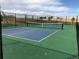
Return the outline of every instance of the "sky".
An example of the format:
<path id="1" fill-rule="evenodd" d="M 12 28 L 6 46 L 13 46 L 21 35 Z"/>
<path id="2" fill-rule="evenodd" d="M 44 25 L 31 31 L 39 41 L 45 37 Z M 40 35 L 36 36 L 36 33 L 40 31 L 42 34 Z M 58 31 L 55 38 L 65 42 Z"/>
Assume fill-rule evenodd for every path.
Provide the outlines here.
<path id="1" fill-rule="evenodd" d="M 1 10 L 5 12 L 8 12 L 22 14 L 33 15 L 46 16 L 78 16 L 79 14 L 79 0 L 0 0 L 0 2 Z"/>

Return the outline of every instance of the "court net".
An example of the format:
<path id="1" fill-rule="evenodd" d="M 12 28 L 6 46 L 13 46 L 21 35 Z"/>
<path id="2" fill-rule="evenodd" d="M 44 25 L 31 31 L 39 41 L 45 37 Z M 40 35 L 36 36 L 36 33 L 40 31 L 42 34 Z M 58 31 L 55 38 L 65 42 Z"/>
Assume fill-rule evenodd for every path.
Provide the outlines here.
<path id="1" fill-rule="evenodd" d="M 33 27 L 37 27 L 44 28 L 48 28 L 53 29 L 54 28 L 59 29 L 63 29 L 64 26 L 63 23 L 46 23 L 34 22 L 28 22 L 27 25 Z"/>

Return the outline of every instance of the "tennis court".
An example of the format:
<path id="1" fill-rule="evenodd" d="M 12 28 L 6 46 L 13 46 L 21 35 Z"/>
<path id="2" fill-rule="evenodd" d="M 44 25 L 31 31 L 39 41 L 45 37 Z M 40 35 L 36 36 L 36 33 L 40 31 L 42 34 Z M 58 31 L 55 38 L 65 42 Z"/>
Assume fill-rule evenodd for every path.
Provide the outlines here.
<path id="1" fill-rule="evenodd" d="M 50 30 L 40 29 L 26 28 L 10 28 L 12 29 L 8 28 L 10 29 L 3 29 L 2 32 L 3 35 L 9 36 L 22 39 L 27 40 L 29 40 L 39 42 L 51 36 L 52 35 L 53 35 L 60 30 Z"/>
<path id="2" fill-rule="evenodd" d="M 76 29 L 74 24 L 67 22 L 69 23 L 65 24 L 65 21 L 63 25 L 62 21 L 59 21 L 55 20 L 54 22 L 54 20 L 50 22 L 47 20 L 45 20 L 45 21 L 39 18 L 37 20 L 36 18 L 34 19 L 30 16 L 25 17 L 26 15 L 23 16 L 26 18 L 19 18 L 15 16 L 13 14 L 11 15 L 7 18 L 6 19 L 7 15 L 4 19 L 2 23 L 2 32 L 3 48 L 3 55 L 4 59 L 77 59 L 78 52 L 77 47 L 76 33 Z"/>
<path id="3" fill-rule="evenodd" d="M 58 58 L 62 59 L 66 59 L 70 58 L 72 59 L 77 58 L 73 56 L 77 56 L 77 51 L 78 53 L 76 39 L 75 26 L 73 25 L 66 25 L 64 29 L 63 30 L 61 29 L 52 29 L 36 28 L 24 27 L 8 28 L 2 29 L 3 39 L 3 47 L 4 59 L 9 59 L 13 57 L 13 59 L 19 58 L 19 59 L 23 58 L 24 59 L 29 58 L 32 59 L 39 58 L 37 59 L 41 58 L 51 59 L 51 58 L 58 59 Z M 41 54 L 41 57 L 40 56 Z M 25 58 L 24 57 L 25 55 Z"/>

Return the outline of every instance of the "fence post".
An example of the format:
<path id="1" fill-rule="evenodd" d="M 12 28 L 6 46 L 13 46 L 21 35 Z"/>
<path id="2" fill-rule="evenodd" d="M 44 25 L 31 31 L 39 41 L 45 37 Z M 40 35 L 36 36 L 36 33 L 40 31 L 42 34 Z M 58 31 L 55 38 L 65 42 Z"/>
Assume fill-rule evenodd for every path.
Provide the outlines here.
<path id="1" fill-rule="evenodd" d="M 32 14 L 32 21 L 34 17 Z"/>
<path id="2" fill-rule="evenodd" d="M 0 59 L 3 59 L 3 54 L 2 43 L 2 26 L 1 22 L 3 19 L 1 13 L 1 6 L 0 8 Z"/>
<path id="3" fill-rule="evenodd" d="M 66 17 L 66 24 L 67 22 L 67 15 Z"/>
<path id="4" fill-rule="evenodd" d="M 15 14 L 15 27 L 16 25 L 16 12 Z"/>
<path id="5" fill-rule="evenodd" d="M 25 25 L 26 27 L 26 23 L 28 27 L 27 16 L 26 14 L 25 17 Z"/>
<path id="6" fill-rule="evenodd" d="M 78 22 L 78 15 L 76 18 L 76 22 Z"/>
<path id="7" fill-rule="evenodd" d="M 39 23 L 39 16 L 37 16 L 37 23 Z"/>
<path id="8" fill-rule="evenodd" d="M 78 56 L 79 56 L 79 23 L 78 23 L 78 15 L 76 19 L 77 45 L 78 46 Z M 78 58 L 79 58 L 79 57 Z"/>

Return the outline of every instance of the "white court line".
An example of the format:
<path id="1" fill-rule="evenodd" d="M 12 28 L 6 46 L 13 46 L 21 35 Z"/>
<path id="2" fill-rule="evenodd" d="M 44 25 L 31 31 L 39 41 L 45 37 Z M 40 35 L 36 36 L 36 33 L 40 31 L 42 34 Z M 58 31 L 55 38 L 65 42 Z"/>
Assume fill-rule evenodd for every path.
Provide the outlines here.
<path id="1" fill-rule="evenodd" d="M 33 29 L 31 30 L 27 30 L 15 33 L 9 35 L 21 34 L 19 33 L 21 33 L 33 31 Z"/>
<path id="2" fill-rule="evenodd" d="M 36 42 L 40 42 L 39 41 L 31 39 L 26 38 L 22 38 L 10 35 L 2 34 L 5 36 L 7 36 L 15 38 L 27 40 Z"/>
<path id="3" fill-rule="evenodd" d="M 17 32 L 9 35 L 21 34 L 19 33 L 21 33 L 33 31 L 34 29 L 30 30 L 26 30 L 19 32 Z M 4 33 L 3 35 L 5 35 Z M 6 35 L 7 35 L 7 34 L 6 33 Z"/>
<path id="4" fill-rule="evenodd" d="M 3 35 L 16 38 L 21 39 L 27 40 L 31 41 L 40 42 L 53 35 L 59 31 L 61 30 L 59 30 L 55 31 L 54 33 L 52 33 L 40 40 L 39 41 L 27 38 L 24 38 L 13 36 L 14 34 L 10 35 L 4 34 Z M 19 33 L 15 33 L 15 34 L 19 34 Z M 22 31 L 24 32 L 26 31 Z M 21 33 L 22 33 L 21 31 L 20 34 Z"/>
<path id="5" fill-rule="evenodd" d="M 40 42 L 53 35 L 59 31 L 61 30 L 59 30 L 55 31 L 55 32 L 50 34 L 44 38 L 38 41 Z"/>

